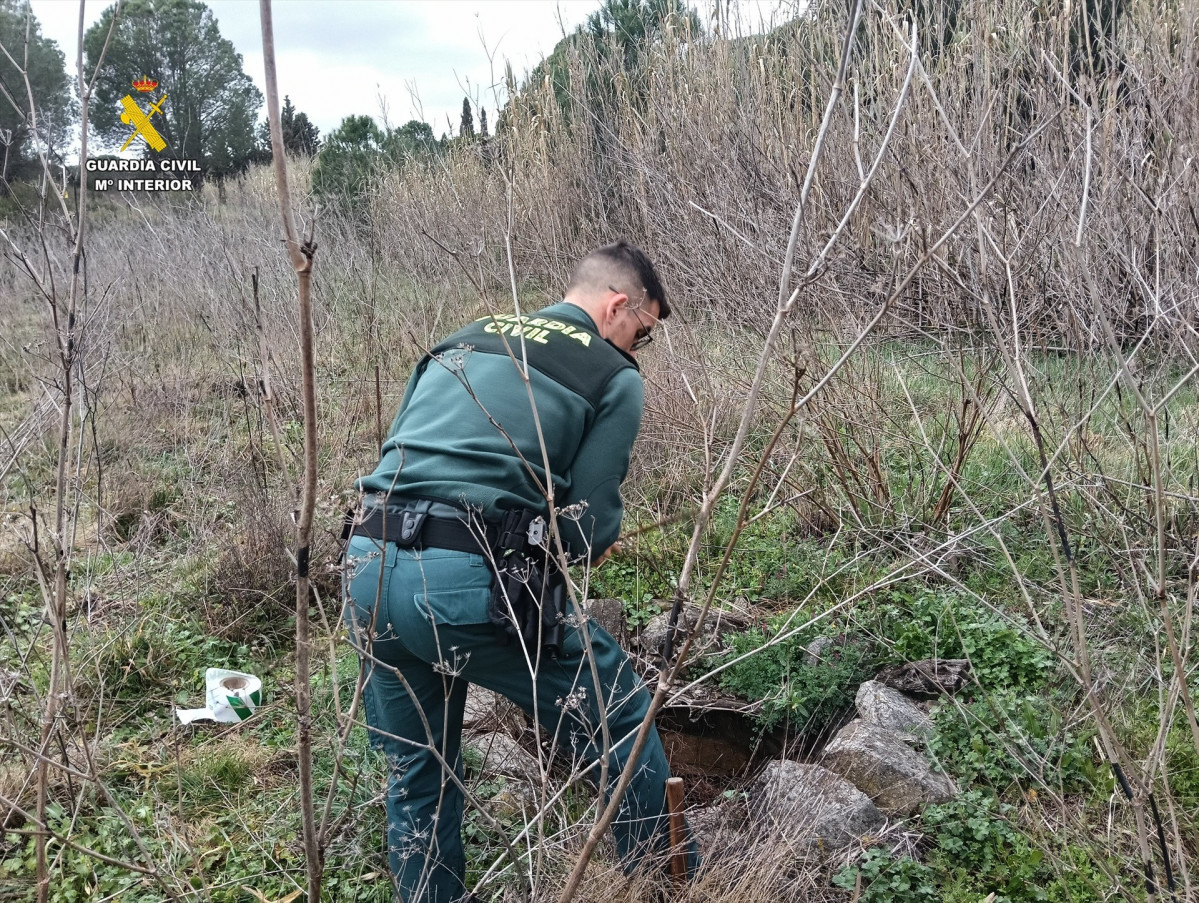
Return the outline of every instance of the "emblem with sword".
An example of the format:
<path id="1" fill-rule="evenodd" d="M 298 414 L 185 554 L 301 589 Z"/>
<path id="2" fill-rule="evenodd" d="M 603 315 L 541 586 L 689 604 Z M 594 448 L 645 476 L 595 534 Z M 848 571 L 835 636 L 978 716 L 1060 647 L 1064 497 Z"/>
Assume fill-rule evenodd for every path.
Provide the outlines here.
<path id="1" fill-rule="evenodd" d="M 148 112 L 144 112 L 129 94 L 120 99 L 125 111 L 121 115 L 121 121 L 133 127 L 134 131 L 119 150 L 124 151 L 140 134 L 154 150 L 160 152 L 165 149 L 166 143 L 151 123 L 150 118 L 156 113 L 163 115 L 161 107 L 167 96 L 165 92 L 157 102 L 152 102 Z M 157 87 L 158 82 L 144 79 L 132 84 L 140 92 L 148 92 Z"/>

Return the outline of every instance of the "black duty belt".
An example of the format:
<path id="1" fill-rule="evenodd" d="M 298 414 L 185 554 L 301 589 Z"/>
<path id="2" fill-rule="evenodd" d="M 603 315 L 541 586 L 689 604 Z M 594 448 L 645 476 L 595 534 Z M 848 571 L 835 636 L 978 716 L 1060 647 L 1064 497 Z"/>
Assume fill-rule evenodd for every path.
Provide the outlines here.
<path id="1" fill-rule="evenodd" d="M 506 644 L 517 638 L 531 654 L 538 655 L 540 650 L 556 658 L 562 647 L 568 607 L 567 580 L 546 547 L 546 518 L 529 508 L 504 511 L 501 521 L 471 523 L 465 518 L 431 516 L 429 500 L 412 500 L 402 504 L 366 507 L 361 513 L 348 512 L 343 533 L 343 543 L 356 534 L 393 543 L 402 548 L 437 548 L 476 553 L 487 552 L 494 577 L 487 613 L 501 643 Z"/>
<path id="2" fill-rule="evenodd" d="M 396 508 L 370 507 L 360 514 L 348 513 L 345 536 L 357 535 L 394 543 L 403 548 L 437 548 L 482 554 L 487 550 L 499 547 L 501 528 L 495 523 L 479 523 L 469 524 L 463 519 L 431 516 L 428 512 L 428 505 L 418 503 L 412 507 Z"/>

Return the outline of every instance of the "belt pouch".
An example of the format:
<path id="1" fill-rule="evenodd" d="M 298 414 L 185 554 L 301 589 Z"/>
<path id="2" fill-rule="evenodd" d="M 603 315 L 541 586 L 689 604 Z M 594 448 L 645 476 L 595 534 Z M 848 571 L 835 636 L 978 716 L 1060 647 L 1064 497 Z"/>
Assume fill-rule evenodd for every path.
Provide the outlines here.
<path id="1" fill-rule="evenodd" d="M 568 599 L 566 580 L 566 575 L 551 563 L 544 582 L 540 609 L 541 619 L 541 644 L 544 651 L 556 659 L 561 651 L 564 639 Z"/>
<path id="2" fill-rule="evenodd" d="M 512 640 L 523 635 L 523 628 L 528 615 L 527 568 L 522 568 L 523 558 L 514 554 L 509 554 L 496 563 L 489 605 L 489 619 L 501 644 L 506 645 Z"/>
<path id="3" fill-rule="evenodd" d="M 501 643 L 505 645 L 518 638 L 530 655 L 539 649 L 554 658 L 560 653 L 564 639 L 567 597 L 565 576 L 549 560 L 544 565 L 512 552 L 497 567 L 489 604 L 489 618 Z"/>

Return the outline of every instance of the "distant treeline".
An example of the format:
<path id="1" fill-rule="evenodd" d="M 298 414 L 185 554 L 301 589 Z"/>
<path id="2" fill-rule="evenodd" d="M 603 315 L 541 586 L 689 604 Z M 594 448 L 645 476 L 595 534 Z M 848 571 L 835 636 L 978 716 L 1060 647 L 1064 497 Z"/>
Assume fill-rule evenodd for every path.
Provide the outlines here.
<path id="1" fill-rule="evenodd" d="M 110 6 L 84 36 L 85 67 L 90 73 L 102 59 L 89 112 L 90 127 L 104 150 L 127 146 L 132 128 L 123 119 L 122 97 L 133 94 L 144 110 L 165 94 L 170 100 L 149 119 L 166 146 L 158 152 L 143 146 L 145 157 L 196 160 L 202 178 L 219 182 L 244 173 L 249 166 L 270 160 L 270 138 L 265 119 L 258 119 L 264 100 L 243 67 L 242 57 L 222 34 L 212 12 L 201 0 L 129 0 L 120 7 Z M 80 123 L 77 85 L 68 77 L 62 48 L 44 36 L 27 0 L 0 0 L 0 78 L 5 102 L 0 105 L 0 192 L 7 194 L 15 183 L 39 178 L 42 153 L 60 166 Z M 348 116 L 323 142 L 316 126 L 285 97 L 282 113 L 283 141 L 289 153 L 311 157 L 323 150 L 315 179 L 316 190 L 326 200 L 355 199 L 373 183 L 373 173 L 445 151 L 453 138 L 435 139 L 431 125 L 415 119 L 399 127 L 381 126 L 370 116 Z M 586 35 L 616 34 L 627 49 L 630 66 L 636 63 L 636 51 L 675 8 L 673 0 L 610 0 L 562 47 Z M 489 136 L 486 109 L 479 104 L 477 127 L 470 99 L 464 97 L 457 141 L 485 143 Z M 554 66 L 561 57 L 560 48 L 550 59 Z"/>

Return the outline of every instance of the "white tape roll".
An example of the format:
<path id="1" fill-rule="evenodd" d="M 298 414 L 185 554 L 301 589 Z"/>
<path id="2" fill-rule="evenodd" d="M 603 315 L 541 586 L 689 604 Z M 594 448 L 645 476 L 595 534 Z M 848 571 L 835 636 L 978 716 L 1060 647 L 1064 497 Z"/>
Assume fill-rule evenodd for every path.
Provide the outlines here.
<path id="1" fill-rule="evenodd" d="M 188 724 L 198 720 L 214 720 L 221 723 L 237 723 L 250 717 L 262 701 L 262 681 L 252 674 L 210 667 L 206 672 L 206 707 L 201 709 L 177 709 L 176 713 L 182 723 Z"/>

